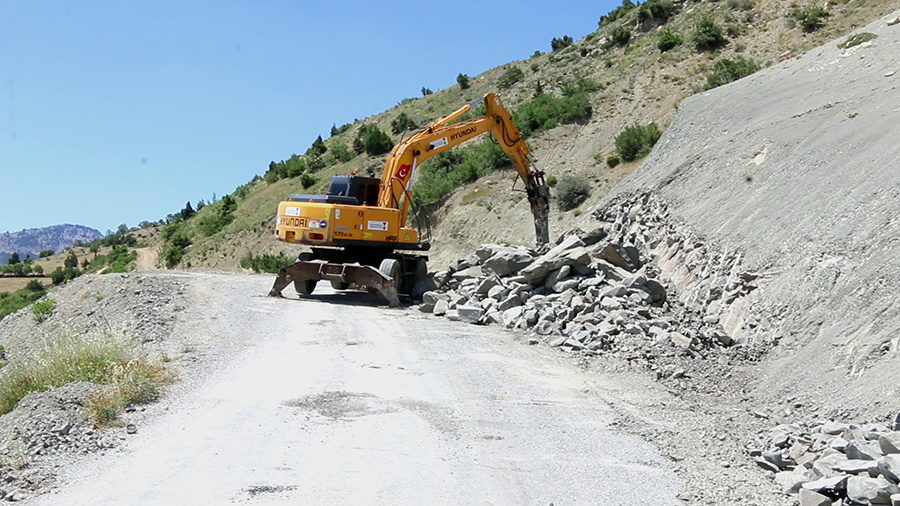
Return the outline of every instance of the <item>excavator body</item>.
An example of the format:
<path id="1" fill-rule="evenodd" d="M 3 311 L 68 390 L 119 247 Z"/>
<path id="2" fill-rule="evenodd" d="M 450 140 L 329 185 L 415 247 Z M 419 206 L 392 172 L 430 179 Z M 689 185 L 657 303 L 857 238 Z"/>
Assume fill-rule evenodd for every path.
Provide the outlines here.
<path id="1" fill-rule="evenodd" d="M 356 176 L 333 176 L 326 195 L 291 195 L 279 204 L 276 219 L 276 239 L 309 246 L 312 251 L 302 254 L 296 263 L 280 271 L 269 296 L 280 296 L 283 289 L 292 282 L 300 295 L 310 295 L 318 280 L 328 280 L 336 290 L 355 286 L 375 291 L 391 306 L 399 305 L 399 293 L 409 293 L 416 282 L 427 274 L 427 257 L 421 253 L 430 250 L 430 242 L 420 242 L 418 230 L 406 226 L 411 202 L 411 186 L 418 166 L 428 158 L 485 133 L 493 133 L 524 183 L 533 214 L 537 246 L 549 243 L 549 190 L 540 171 L 532 170 L 528 148 L 513 124 L 511 116 L 494 93 L 487 95 L 430 124 L 424 129 L 402 140 L 394 146 L 387 158 L 381 178 Z M 450 124 L 483 100 L 486 115 Z"/>

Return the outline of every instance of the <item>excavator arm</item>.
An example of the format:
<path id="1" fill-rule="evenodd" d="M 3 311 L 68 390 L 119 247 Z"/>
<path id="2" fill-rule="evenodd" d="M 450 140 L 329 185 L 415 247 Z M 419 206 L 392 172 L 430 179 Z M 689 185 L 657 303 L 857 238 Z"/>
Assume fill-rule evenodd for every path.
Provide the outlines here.
<path id="1" fill-rule="evenodd" d="M 534 220 L 537 247 L 549 244 L 549 189 L 544 181 L 543 172 L 533 169 L 528 159 L 529 149 L 513 123 L 512 118 L 496 94 L 488 93 L 479 99 L 430 124 L 423 130 L 400 141 L 393 149 L 387 159 L 382 177 L 378 206 L 399 209 L 401 213 L 400 222 L 405 224 L 409 210 L 411 194 L 410 186 L 417 168 L 427 159 L 464 142 L 485 133 L 493 133 L 524 183 Z M 453 124 L 449 124 L 482 102 L 485 104 L 485 115 Z"/>

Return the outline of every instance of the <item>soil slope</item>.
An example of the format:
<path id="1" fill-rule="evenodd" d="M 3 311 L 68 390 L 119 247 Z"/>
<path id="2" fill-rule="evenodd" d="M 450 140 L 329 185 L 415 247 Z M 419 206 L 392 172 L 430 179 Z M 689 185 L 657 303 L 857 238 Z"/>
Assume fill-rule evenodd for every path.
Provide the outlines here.
<path id="1" fill-rule="evenodd" d="M 874 416 L 896 408 L 900 370 L 895 366 L 900 326 L 900 250 L 900 173 L 896 161 L 900 155 L 900 52 L 900 24 L 887 24 L 900 15 L 900 10 L 857 31 L 878 35 L 870 42 L 843 51 L 833 42 L 734 83 L 684 100 L 672 125 L 647 161 L 597 207 L 632 193 L 650 192 L 669 203 L 669 210 L 718 251 L 739 254 L 746 269 L 763 274 L 755 310 L 781 319 L 780 340 L 756 389 L 759 397 L 813 399 L 835 410 L 843 406 L 858 416 Z"/>

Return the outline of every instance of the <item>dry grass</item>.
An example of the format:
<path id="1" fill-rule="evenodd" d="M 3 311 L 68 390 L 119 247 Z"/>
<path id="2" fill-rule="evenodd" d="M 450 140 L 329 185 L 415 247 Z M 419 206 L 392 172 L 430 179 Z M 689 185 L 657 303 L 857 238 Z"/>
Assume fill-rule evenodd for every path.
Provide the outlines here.
<path id="1" fill-rule="evenodd" d="M 25 287 L 31 280 L 37 280 L 46 286 L 51 285 L 53 281 L 48 277 L 8 277 L 4 276 L 0 278 L 0 293 L 7 292 L 13 293 Z"/>
<path id="2" fill-rule="evenodd" d="M 107 386 L 104 390 L 92 397 L 86 405 L 87 416 L 99 424 L 108 424 L 113 422 L 124 407 L 130 404 L 148 402 L 158 398 L 161 387 L 172 380 L 171 375 L 160 365 L 141 360 L 131 359 L 126 343 L 109 335 L 98 334 L 89 336 L 59 336 L 51 340 L 29 360 L 16 365 L 5 368 L 0 376 L 0 414 L 10 412 L 22 398 L 29 393 L 80 381 L 91 382 Z"/>

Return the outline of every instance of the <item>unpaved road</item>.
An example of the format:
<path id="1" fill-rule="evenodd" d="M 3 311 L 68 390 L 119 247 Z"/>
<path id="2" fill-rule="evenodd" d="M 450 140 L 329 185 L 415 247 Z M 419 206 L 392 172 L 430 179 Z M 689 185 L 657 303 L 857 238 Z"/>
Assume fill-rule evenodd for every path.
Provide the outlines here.
<path id="1" fill-rule="evenodd" d="M 339 504 L 392 505 L 456 504 L 491 505 L 676 505 L 679 481 L 650 444 L 609 427 L 614 413 L 602 397 L 604 377 L 575 369 L 556 350 L 526 346 L 501 330 L 438 320 L 413 311 L 378 308 L 367 294 L 335 293 L 321 285 L 314 300 L 262 298 L 272 282 L 269 276 L 187 273 L 191 303 L 176 325 L 175 337 L 185 342 L 184 357 L 200 357 L 167 398 L 156 406 L 120 450 L 62 470 L 59 486 L 30 502 L 41 505 L 218 504 L 231 503 L 329 505 Z"/>

